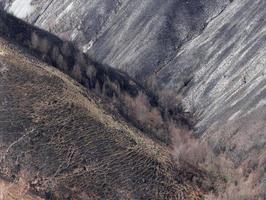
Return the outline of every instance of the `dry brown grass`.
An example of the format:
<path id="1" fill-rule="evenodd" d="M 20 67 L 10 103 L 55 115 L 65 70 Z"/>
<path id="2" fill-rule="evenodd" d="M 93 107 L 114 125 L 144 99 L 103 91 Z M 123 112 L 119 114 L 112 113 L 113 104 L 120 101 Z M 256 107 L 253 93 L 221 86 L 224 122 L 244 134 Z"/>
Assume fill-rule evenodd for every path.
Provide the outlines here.
<path id="1" fill-rule="evenodd" d="M 2 142 L 4 150 L 15 141 L 19 141 L 9 150 L 5 161 L 1 163 L 0 169 L 6 177 L 14 177 L 18 180 L 22 176 L 19 172 L 26 169 L 30 173 L 24 180 L 26 186 L 30 185 L 31 189 L 39 195 L 56 197 L 58 199 L 66 199 L 72 195 L 73 199 L 81 198 L 110 199 L 190 199 L 199 200 L 202 195 L 202 190 L 187 177 L 187 169 L 180 169 L 174 164 L 166 146 L 156 142 L 131 125 L 115 111 L 111 113 L 104 107 L 109 107 L 111 103 L 92 91 L 88 91 L 63 73 L 42 63 L 29 59 L 18 53 L 15 58 L 10 59 L 15 52 L 10 50 L 5 56 L 1 56 L 1 60 L 7 64 L 9 69 L 6 75 L 10 78 L 3 83 L 9 87 L 5 95 L 13 94 L 9 101 L 13 114 L 10 119 L 11 124 L 5 124 L 5 127 L 12 127 L 14 139 L 2 134 L 9 142 Z M 23 134 L 17 131 L 19 124 L 14 123 L 25 118 L 30 119 L 23 124 L 23 132 L 33 126 L 35 131 L 19 140 Z M 161 120 L 157 111 L 150 108 L 143 113 L 149 117 L 151 124 Z M 136 99 L 145 103 L 145 98 L 141 97 Z M 12 109 L 12 105 L 16 106 L 16 109 Z M 0 113 L 1 117 L 7 113 Z"/>
<path id="2" fill-rule="evenodd" d="M 8 180 L 0 179 L 0 200 L 39 200 L 43 199 L 30 193 L 29 190 L 30 188 L 28 180 L 27 182 L 28 175 L 26 175 L 27 173 L 20 172 L 20 179 L 15 182 L 9 182 Z"/>
<path id="3" fill-rule="evenodd" d="M 189 130 L 177 125 L 177 121 L 173 121 L 168 111 L 182 111 L 181 102 L 183 97 L 174 95 L 173 93 L 166 90 L 159 93 L 161 97 L 160 102 L 165 110 L 158 107 L 151 106 L 148 96 L 138 88 L 138 96 L 129 94 L 127 90 L 121 91 L 125 78 L 119 83 L 110 81 L 111 74 L 105 73 L 95 82 L 96 86 L 94 91 L 98 91 L 98 97 L 108 97 L 105 95 L 107 86 L 111 88 L 116 92 L 117 98 L 112 97 L 114 101 L 119 101 L 118 106 L 122 106 L 121 100 L 125 107 L 124 113 L 128 115 L 130 121 L 135 121 L 147 135 L 154 135 L 165 143 L 161 146 L 149 138 L 143 136 L 141 132 L 129 125 L 124 121 L 117 122 L 112 115 L 103 112 L 103 107 L 99 107 L 100 98 L 88 102 L 88 96 L 84 96 L 80 95 L 81 90 L 70 81 L 62 73 L 58 76 L 67 83 L 65 86 L 61 102 L 63 107 L 63 111 L 57 111 L 72 117 L 76 116 L 78 120 L 83 112 L 80 110 L 90 113 L 90 117 L 85 121 L 93 124 L 97 122 L 99 127 L 92 131 L 93 138 L 89 138 L 88 145 L 94 145 L 90 141 L 102 134 L 104 137 L 99 139 L 102 146 L 93 153 L 103 157 L 100 153 L 103 146 L 108 147 L 110 142 L 113 142 L 123 146 L 124 142 L 129 139 L 135 142 L 136 146 L 128 152 L 126 150 L 126 160 L 131 156 L 141 159 L 141 162 L 135 163 L 136 167 L 145 168 L 148 166 L 157 167 L 161 164 L 160 171 L 156 169 L 156 173 L 160 172 L 162 176 L 173 172 L 170 165 L 171 158 L 168 154 L 168 149 L 177 162 L 177 166 L 181 166 L 185 162 L 195 167 L 195 172 L 197 168 L 208 172 L 217 178 L 216 192 L 208 198 L 227 199 L 233 200 L 244 199 L 256 199 L 261 187 L 260 178 L 264 173 L 265 159 L 257 158 L 249 163 L 245 166 L 235 169 L 232 163 L 225 155 L 214 155 L 208 144 L 201 142 L 194 138 Z M 67 57 L 70 56 L 70 48 L 67 43 L 63 43 L 63 47 L 54 46 L 51 53 L 52 60 L 56 62 L 56 66 L 64 72 L 68 72 L 68 64 Z M 68 118 L 62 119 L 53 125 L 53 119 L 50 115 L 40 114 L 45 111 L 53 112 L 48 105 L 50 100 L 45 92 L 44 102 L 32 103 L 35 108 L 39 107 L 42 109 L 32 109 L 39 115 L 34 119 L 34 123 L 43 122 L 55 126 Z M 46 55 L 51 48 L 49 42 L 46 38 L 40 38 L 33 32 L 31 39 L 31 47 Z M 79 81 L 84 78 L 81 72 L 81 68 L 77 65 L 71 73 L 67 73 Z M 83 72 L 86 71 L 86 78 L 95 78 L 96 72 L 94 67 L 82 68 Z M 11 52 L 8 58 L 16 65 L 22 61 L 21 64 L 32 65 L 32 63 L 22 59 L 18 56 L 14 60 Z M 42 70 L 29 70 L 30 75 L 33 71 L 38 75 L 44 69 L 51 75 L 51 70 L 46 67 L 40 66 Z M 105 165 L 98 173 L 100 179 L 106 175 Z M 115 160 L 114 163 L 121 158 L 125 159 L 124 155 L 115 154 L 113 156 Z M 82 65 L 88 64 L 82 55 L 78 64 Z M 76 106 L 78 114 L 64 111 L 71 109 Z M 156 90 L 154 78 L 150 81 L 151 89 Z M 176 184 L 171 177 L 164 177 L 170 184 Z M 149 170 L 147 174 L 144 168 L 141 172 L 150 177 L 154 175 Z M 120 131 L 127 134 L 126 140 L 116 132 Z M 118 169 L 110 167 L 106 169 L 111 174 Z M 0 50 L 0 55 L 5 56 L 6 52 Z M 79 124 L 70 120 L 75 125 L 82 129 Z M 172 143 L 169 149 L 165 148 L 168 143 Z M 31 88 L 26 93 L 33 89 L 36 83 L 31 85 Z M 178 192 L 180 185 L 173 189 Z M 78 167 L 76 171 L 80 172 L 83 169 Z M 108 127 L 111 132 L 106 135 Z M 66 132 L 65 127 L 59 127 Z M 110 137 L 111 141 L 104 140 Z M 186 191 L 189 186 L 184 186 Z M 195 191 L 194 187 L 189 191 Z M 42 78 L 46 76 L 42 73 Z M 37 91 L 42 91 L 39 87 Z M 109 107 L 113 106 L 113 101 Z M 170 138 L 171 142 L 166 142 Z M 258 166 L 255 170 L 253 166 Z M 59 113 L 58 118 L 62 117 Z M 154 164 L 155 161 L 160 164 Z M 66 175 L 60 178 L 66 178 Z M 94 146 L 91 150 L 95 150 Z M 110 175 L 110 179 L 114 178 Z M 60 137 L 59 142 L 62 142 Z M 71 91 L 68 89 L 72 87 Z M 20 94 L 18 91 L 16 95 Z M 112 151 L 112 144 L 110 148 Z M 169 195 L 174 194 L 170 192 Z M 224 180 L 219 182 L 220 179 Z"/>

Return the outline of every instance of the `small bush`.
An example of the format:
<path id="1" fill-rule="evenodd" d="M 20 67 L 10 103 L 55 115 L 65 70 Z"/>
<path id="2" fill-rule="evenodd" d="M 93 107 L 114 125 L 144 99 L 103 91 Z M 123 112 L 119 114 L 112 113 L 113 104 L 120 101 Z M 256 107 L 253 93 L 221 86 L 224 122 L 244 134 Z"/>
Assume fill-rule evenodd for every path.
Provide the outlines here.
<path id="1" fill-rule="evenodd" d="M 33 32 L 31 35 L 31 45 L 33 49 L 37 49 L 39 46 L 39 41 L 40 43 L 39 39 L 39 35 L 38 37 L 37 33 Z"/>

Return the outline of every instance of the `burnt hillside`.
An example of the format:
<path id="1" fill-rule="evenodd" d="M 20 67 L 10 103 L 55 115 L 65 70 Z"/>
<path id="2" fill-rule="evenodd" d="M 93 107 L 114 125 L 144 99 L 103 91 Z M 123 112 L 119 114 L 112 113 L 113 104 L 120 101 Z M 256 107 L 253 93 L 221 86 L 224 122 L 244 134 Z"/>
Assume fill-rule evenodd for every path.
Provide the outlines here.
<path id="1" fill-rule="evenodd" d="M 204 193 L 211 189 L 212 182 L 204 172 L 188 165 L 176 165 L 167 147 L 151 139 L 128 123 L 115 112 L 110 113 L 110 102 L 104 99 L 95 92 L 87 90 L 79 84 L 57 70 L 26 53 L 24 49 L 0 38 L 0 88 L 1 92 L 0 133 L 1 158 L 0 169 L 1 198 L 6 199 L 150 199 L 201 199 Z"/>
<path id="2" fill-rule="evenodd" d="M 184 108 L 193 117 L 195 134 L 203 141 L 210 143 L 217 154 L 227 154 L 237 167 L 251 159 L 256 155 L 259 158 L 264 156 L 266 140 L 265 111 L 265 60 L 266 44 L 265 40 L 266 14 L 266 0 L 146 0 L 78 0 L 43 0 L 33 1 L 29 0 L 18 10 L 19 0 L 1 0 L 5 10 L 29 22 L 70 41 L 74 41 L 82 49 L 87 52 L 101 63 L 105 63 L 125 71 L 141 80 L 146 80 L 150 86 L 157 85 L 163 93 L 159 96 L 165 96 L 166 89 L 173 102 L 177 102 L 175 97 L 181 101 Z"/>
<path id="3" fill-rule="evenodd" d="M 182 113 L 180 109 L 170 108 L 163 108 L 158 101 L 158 97 L 149 90 L 146 89 L 125 73 L 105 65 L 100 64 L 92 60 L 85 54 L 81 52 L 70 42 L 64 41 L 48 32 L 32 26 L 23 21 L 4 12 L 0 12 L 0 35 L 10 41 L 18 44 L 24 47 L 24 50 L 30 53 L 39 59 L 57 68 L 77 81 L 88 89 L 96 91 L 104 97 L 113 102 L 116 108 L 120 113 L 122 115 L 142 130 L 146 130 L 146 132 L 151 132 L 150 136 L 168 144 L 170 143 L 170 137 L 167 131 L 167 124 L 170 118 L 181 127 L 186 128 L 190 128 L 190 122 Z M 141 116 L 139 116 L 139 112 L 136 111 L 136 107 L 143 107 Z M 150 119 L 148 117 L 154 118 L 154 114 L 157 119 Z M 143 121 L 143 118 L 147 118 L 147 121 Z"/>
<path id="4" fill-rule="evenodd" d="M 56 36 L 26 23 L 6 13 L 0 13 L 0 36 L 12 46 L 18 47 L 12 52 L 20 52 L 29 59 L 37 60 L 58 69 L 74 81 L 88 93 L 87 97 L 96 96 L 95 105 L 102 105 L 104 110 L 116 121 L 121 120 L 145 137 L 161 147 L 168 155 L 173 171 L 164 171 L 168 174 L 177 172 L 187 183 L 184 190 L 188 188 L 197 193 L 196 198 L 206 191 L 205 199 L 214 200 L 264 200 L 266 196 L 265 167 L 266 160 L 265 147 L 266 136 L 265 125 L 265 27 L 265 0 L 255 0 L 214 1 L 206 0 L 199 1 L 173 0 L 166 1 L 158 0 L 141 1 L 137 0 L 113 0 L 67 1 L 38 0 L 38 3 L 27 0 L 22 5 L 20 0 L 0 0 L 4 9 L 25 20 L 56 34 Z M 138 77 L 136 81 L 120 70 L 116 70 L 101 63 L 108 63 Z M 91 56 L 85 55 L 70 42 L 60 39 L 58 37 L 73 41 Z M 138 83 L 146 76 L 148 77 L 145 88 Z M 215 182 L 214 187 L 209 187 L 210 180 L 206 181 L 209 177 Z M 178 198 L 189 199 L 188 195 L 183 193 Z M 33 95 L 27 98 L 32 102 L 37 100 Z M 67 108 L 61 106 L 63 117 Z M 93 61 L 90 56 L 97 58 L 100 63 Z M 149 90 L 156 90 L 159 95 L 155 95 Z M 24 141 L 24 135 L 18 142 Z M 92 42 L 90 37 L 97 37 Z M 14 80 L 21 80 L 16 75 Z M 64 127 L 67 123 L 61 126 L 64 133 Z M 161 199 L 166 198 L 163 192 Z M 2 50 L 1 55 L 7 54 Z M 76 100 L 81 99 L 78 94 Z M 4 64 L 3 71 L 7 70 Z M 71 104 L 69 109 L 73 111 Z M 67 113 L 67 117 L 73 113 Z"/>

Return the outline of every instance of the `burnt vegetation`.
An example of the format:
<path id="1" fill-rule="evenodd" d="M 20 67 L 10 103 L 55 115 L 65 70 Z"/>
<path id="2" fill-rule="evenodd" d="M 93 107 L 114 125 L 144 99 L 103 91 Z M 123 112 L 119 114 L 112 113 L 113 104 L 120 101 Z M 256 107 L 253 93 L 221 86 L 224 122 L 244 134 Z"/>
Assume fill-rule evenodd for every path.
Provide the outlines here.
<path id="1" fill-rule="evenodd" d="M 266 170 L 262 167 L 266 160 L 262 158 L 257 162 L 250 161 L 241 172 L 237 173 L 234 167 L 223 155 L 215 155 L 207 144 L 201 143 L 191 135 L 193 123 L 183 111 L 181 103 L 182 98 L 166 91 L 162 92 L 158 95 L 153 92 L 157 89 L 152 85 L 142 86 L 123 72 L 96 62 L 80 51 L 71 43 L 63 40 L 45 31 L 32 26 L 23 21 L 3 12 L 0 12 L 0 36 L 24 47 L 23 51 L 55 67 L 71 77 L 105 102 L 108 102 L 109 106 L 106 110 L 121 116 L 144 133 L 151 139 L 171 152 L 171 159 L 162 161 L 160 159 L 165 156 L 158 151 L 156 156 L 152 157 L 142 150 L 142 145 L 138 146 L 136 140 L 126 136 L 124 132 L 111 131 L 102 124 L 94 120 L 84 112 L 84 108 L 68 102 L 52 98 L 52 93 L 47 93 L 47 102 L 41 102 L 43 110 L 35 110 L 30 106 L 35 102 L 27 102 L 26 106 L 15 101 L 14 106 L 18 104 L 23 108 L 35 114 L 32 120 L 25 116 L 25 112 L 17 113 L 18 119 L 11 119 L 16 122 L 22 117 L 31 129 L 21 128 L 29 132 L 24 136 L 30 139 L 23 145 L 16 145 L 16 151 L 10 151 L 11 155 L 4 166 L 15 162 L 16 153 L 22 149 L 26 152 L 30 151 L 29 156 L 34 162 L 34 168 L 43 172 L 42 176 L 29 180 L 34 191 L 49 199 L 71 199 L 76 198 L 85 199 L 186 199 L 203 199 L 203 193 L 214 193 L 207 198 L 214 198 L 245 199 L 246 195 L 242 189 L 247 180 L 255 186 L 248 192 L 251 198 L 258 199 L 257 193 L 261 190 L 254 184 L 256 178 Z M 51 149 L 45 149 L 46 156 L 50 157 L 54 163 L 51 168 L 41 169 L 45 155 L 37 152 L 42 144 L 51 145 Z M 14 165 L 10 170 L 0 172 L 14 179 L 22 173 L 19 168 L 23 165 L 29 167 L 24 158 L 18 166 Z M 43 81 L 51 84 L 47 90 L 51 92 L 55 86 L 57 91 L 63 92 L 61 82 L 55 83 L 50 79 Z M 38 77 L 20 72 L 29 78 L 21 80 L 24 84 L 29 80 L 41 84 L 39 79 L 46 76 Z M 31 93 L 36 101 L 36 94 L 41 99 L 45 92 L 41 87 L 38 94 Z M 82 193 L 83 197 L 72 195 L 82 191 L 92 191 L 92 194 Z M 75 130 L 79 130 L 80 134 L 76 141 Z M 55 182 L 57 186 L 56 191 L 50 189 Z M 70 190 L 73 186 L 78 186 L 77 192 Z M 82 122 L 90 124 L 85 129 Z M 259 175 L 253 168 L 259 168 Z M 54 116 L 42 113 L 55 113 Z M 66 120 L 64 116 L 73 116 Z M 84 155 L 83 159 L 79 159 L 79 155 Z M 55 134 L 49 135 L 52 129 Z M 18 131 L 18 125 L 13 131 Z M 62 158 L 64 164 L 59 164 Z M 232 191 L 235 196 L 230 196 Z M 19 77 L 13 77 L 15 81 Z M 19 95 L 16 99 L 22 99 Z M 89 99 L 89 95 L 84 95 Z"/>
<path id="2" fill-rule="evenodd" d="M 65 75 L 33 58 L 27 59 L 18 53 L 13 58 L 15 51 L 5 50 L 5 55 L 1 57 L 0 67 L 6 66 L 8 70 L 0 74 L 1 102 L 7 102 L 1 107 L 0 120 L 0 139 L 1 145 L 0 178 L 24 188 L 19 195 L 12 190 L 3 191 L 1 186 L 0 192 L 8 197 L 10 193 L 18 199 L 23 199 L 28 194 L 35 194 L 45 199 L 153 199 L 192 199 L 199 200 L 210 188 L 212 181 L 204 171 L 188 164 L 177 165 L 172 158 L 167 146 L 147 137 L 131 125 L 126 123 L 116 110 L 109 111 L 105 108 L 110 107 L 111 102 L 107 99 L 102 98 L 96 91 L 89 91 Z M 4 47 L 0 38 L 0 47 Z"/>
<path id="3" fill-rule="evenodd" d="M 170 144 L 170 137 L 167 131 L 167 123 L 172 120 L 182 128 L 190 128 L 191 124 L 188 119 L 184 116 L 180 107 L 169 104 L 165 106 L 166 99 L 161 100 L 152 92 L 138 83 L 123 72 L 105 65 L 100 64 L 92 60 L 85 54 L 81 52 L 70 42 L 64 41 L 53 35 L 45 31 L 32 26 L 23 21 L 16 18 L 8 14 L 0 12 L 0 34 L 6 38 L 25 47 L 25 51 L 27 51 L 43 61 L 57 68 L 70 76 L 80 83 L 88 89 L 93 90 L 97 92 L 114 103 L 122 115 L 143 131 L 151 133 L 149 136 L 168 144 Z"/>

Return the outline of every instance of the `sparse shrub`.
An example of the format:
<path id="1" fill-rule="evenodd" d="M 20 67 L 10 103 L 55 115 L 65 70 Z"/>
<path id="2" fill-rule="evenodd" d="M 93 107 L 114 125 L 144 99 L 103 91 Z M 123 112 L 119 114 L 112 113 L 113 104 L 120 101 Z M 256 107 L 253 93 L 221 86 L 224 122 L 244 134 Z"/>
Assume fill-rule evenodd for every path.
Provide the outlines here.
<path id="1" fill-rule="evenodd" d="M 80 52 L 77 52 L 76 59 L 76 63 L 78 63 L 78 65 L 82 66 L 80 67 L 85 67 L 87 64 L 87 62 L 84 54 Z"/>
<path id="2" fill-rule="evenodd" d="M 260 162 L 260 158 L 253 158 L 251 162 L 247 161 L 248 165 L 244 163 L 236 169 L 233 165 L 228 165 L 229 160 L 224 156 L 222 160 L 220 155 L 214 159 L 219 162 L 219 166 L 218 170 L 216 170 L 219 174 L 224 180 L 224 185 L 219 185 L 217 188 L 217 192 L 213 194 L 209 194 L 206 198 L 208 200 L 264 200 L 263 194 L 265 196 L 265 189 L 263 189 L 263 182 L 261 182 L 262 177 L 265 177 L 265 172 L 258 167 L 251 170 L 249 167 L 250 163 L 254 163 Z M 247 170 L 250 172 L 247 174 Z"/>
<path id="3" fill-rule="evenodd" d="M 31 45 L 33 49 L 37 49 L 39 46 L 39 35 L 38 37 L 37 33 L 33 32 L 31 35 Z"/>
<path id="4" fill-rule="evenodd" d="M 54 62 L 55 62 L 60 53 L 59 50 L 60 49 L 56 46 L 54 46 L 52 50 L 51 56 L 53 61 Z"/>
<path id="5" fill-rule="evenodd" d="M 179 94 L 178 95 L 173 92 L 173 91 L 166 89 L 165 89 L 158 92 L 157 92 L 159 97 L 159 101 L 162 106 L 167 109 L 170 109 L 179 108 L 179 112 L 182 112 L 182 101 L 183 97 Z"/>
<path id="6" fill-rule="evenodd" d="M 130 97 L 129 95 L 125 95 L 124 98 L 125 101 L 127 105 L 129 105 L 132 110 L 130 111 L 135 118 L 140 122 L 142 123 L 146 123 L 151 127 L 157 127 L 157 128 L 163 125 L 163 123 L 164 123 L 162 118 L 161 113 L 156 107 L 152 107 L 149 102 L 147 97 L 148 96 L 141 92 L 140 92 L 138 96 L 135 98 Z"/>
<path id="7" fill-rule="evenodd" d="M 67 71 L 67 64 L 64 59 L 64 57 L 60 54 L 59 54 L 56 60 L 57 67 L 65 72 Z"/>
<path id="8" fill-rule="evenodd" d="M 94 66 L 90 65 L 86 67 L 86 75 L 91 79 L 95 77 L 96 76 L 96 72 L 97 72 Z"/>
<path id="9" fill-rule="evenodd" d="M 76 80 L 79 82 L 82 80 L 82 76 L 80 68 L 80 66 L 76 65 L 74 65 L 72 73 L 72 75 L 75 79 Z"/>
<path id="10" fill-rule="evenodd" d="M 178 128 L 173 122 L 168 125 L 172 140 L 171 149 L 172 154 L 178 165 L 184 163 L 184 162 L 189 163 L 196 167 L 205 171 L 216 178 L 213 192 L 206 196 L 206 200 L 263 200 L 263 183 L 260 182 L 261 178 L 265 176 L 265 161 L 262 156 L 256 159 L 256 157 L 249 161 L 247 161 L 248 165 L 242 165 L 237 168 L 236 169 L 233 162 L 229 160 L 225 154 L 215 155 L 209 145 L 194 138 L 190 131 Z M 245 175 L 248 168 L 249 170 L 248 176 Z"/>
<path id="11" fill-rule="evenodd" d="M 151 75 L 151 76 L 147 78 L 146 82 L 144 83 L 146 87 L 151 89 L 153 92 L 157 92 L 158 87 L 156 79 L 156 75 L 155 74 Z"/>
<path id="12" fill-rule="evenodd" d="M 70 43 L 68 42 L 64 42 L 61 48 L 61 50 L 62 54 L 66 57 L 71 56 L 71 50 Z"/>
<path id="13" fill-rule="evenodd" d="M 40 42 L 39 47 L 39 49 L 42 53 L 47 54 L 49 51 L 51 47 L 50 43 L 49 42 L 46 38 L 44 38 L 39 41 Z"/>

